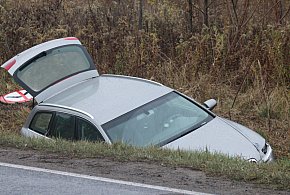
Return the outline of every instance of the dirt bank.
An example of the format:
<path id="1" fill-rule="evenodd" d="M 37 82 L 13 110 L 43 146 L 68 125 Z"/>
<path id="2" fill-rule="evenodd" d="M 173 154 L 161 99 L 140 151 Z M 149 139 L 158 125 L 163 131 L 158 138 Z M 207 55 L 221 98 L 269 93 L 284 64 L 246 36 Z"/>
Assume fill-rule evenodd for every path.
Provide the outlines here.
<path id="1" fill-rule="evenodd" d="M 170 187 L 216 194 L 290 194 L 290 191 L 277 191 L 252 184 L 248 184 L 243 182 L 230 181 L 230 180 L 209 176 L 200 171 L 197 171 L 185 168 L 167 167 L 161 164 L 144 162 L 122 162 L 107 158 L 81 158 L 83 159 L 69 157 L 50 153 L 45 154 L 40 151 L 30 150 L 23 150 L 12 148 L 2 147 L 0 149 L 0 162 L 4 162 L 38 167 L 63 171 L 85 174 L 123 180 Z"/>

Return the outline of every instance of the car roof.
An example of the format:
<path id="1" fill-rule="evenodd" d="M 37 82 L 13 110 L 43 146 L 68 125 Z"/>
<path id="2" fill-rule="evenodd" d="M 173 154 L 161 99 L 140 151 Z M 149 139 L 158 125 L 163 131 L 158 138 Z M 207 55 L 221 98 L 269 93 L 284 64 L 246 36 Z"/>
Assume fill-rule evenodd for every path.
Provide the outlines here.
<path id="1" fill-rule="evenodd" d="M 101 75 L 81 82 L 43 101 L 43 104 L 51 104 L 66 108 L 70 108 L 87 113 L 100 125 L 101 125 L 111 120 L 160 97 L 174 90 L 155 82 L 140 78 L 116 75 Z"/>

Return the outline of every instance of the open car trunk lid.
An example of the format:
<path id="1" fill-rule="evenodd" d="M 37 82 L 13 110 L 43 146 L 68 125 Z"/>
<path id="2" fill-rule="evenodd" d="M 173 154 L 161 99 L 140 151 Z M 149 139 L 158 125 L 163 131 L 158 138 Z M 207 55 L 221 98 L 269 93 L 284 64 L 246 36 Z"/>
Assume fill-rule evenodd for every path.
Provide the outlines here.
<path id="1" fill-rule="evenodd" d="M 90 55 L 77 38 L 73 37 L 67 37 L 46 42 L 35 46 L 22 52 L 6 62 L 1 67 L 5 69 L 12 75 L 16 82 L 31 94 L 36 100 L 39 103 L 59 92 L 75 84 L 85 80 L 99 75 L 93 62 Z"/>

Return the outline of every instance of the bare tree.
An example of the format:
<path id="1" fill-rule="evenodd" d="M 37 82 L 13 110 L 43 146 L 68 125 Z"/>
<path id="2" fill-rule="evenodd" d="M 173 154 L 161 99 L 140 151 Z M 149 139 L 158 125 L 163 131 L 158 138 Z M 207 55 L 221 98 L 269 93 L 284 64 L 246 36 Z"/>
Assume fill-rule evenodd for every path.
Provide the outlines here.
<path id="1" fill-rule="evenodd" d="M 141 30 L 142 30 L 143 20 L 143 14 L 144 0 L 139 0 L 139 14 L 138 29 Z"/>
<path id="2" fill-rule="evenodd" d="M 203 24 L 207 26 L 208 28 L 209 24 L 208 15 L 209 1 L 208 0 L 204 0 L 203 9 Z"/>
<path id="3" fill-rule="evenodd" d="M 287 13 L 288 11 L 289 13 L 289 10 L 290 6 L 286 12 L 285 8 L 285 4 L 286 6 L 285 0 L 279 0 L 278 2 L 276 14 L 277 16 L 277 23 L 281 25 L 284 23 L 283 20 L 285 17 Z"/>
<path id="4" fill-rule="evenodd" d="M 192 0 L 188 0 L 188 8 L 189 22 L 189 27 L 191 34 L 193 31 L 193 7 L 192 9 L 193 4 Z"/>

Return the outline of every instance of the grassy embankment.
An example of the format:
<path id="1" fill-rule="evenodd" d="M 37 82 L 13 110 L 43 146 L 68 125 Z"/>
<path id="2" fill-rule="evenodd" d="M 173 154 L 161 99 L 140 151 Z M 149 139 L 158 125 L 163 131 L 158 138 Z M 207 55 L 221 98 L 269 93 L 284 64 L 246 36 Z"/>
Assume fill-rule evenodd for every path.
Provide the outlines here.
<path id="1" fill-rule="evenodd" d="M 214 155 L 203 152 L 194 152 L 174 151 L 152 147 L 144 149 L 132 147 L 121 144 L 116 144 L 110 145 L 101 143 L 75 142 L 60 140 L 56 140 L 32 139 L 24 138 L 14 134 L 9 134 L 1 132 L 0 135 L 0 145 L 7 147 L 7 146 L 19 148 L 23 150 L 30 149 L 38 150 L 44 153 L 52 153 L 70 157 L 85 158 L 83 157 L 96 158 L 105 157 L 121 161 L 138 161 L 162 164 L 167 166 L 180 167 L 186 167 L 190 169 L 203 171 L 213 176 L 220 176 L 239 181 L 244 181 L 259 184 L 263 184 L 268 187 L 277 189 L 290 190 L 290 163 L 286 160 L 280 160 L 274 163 L 268 164 L 254 164 L 238 159 L 229 158 L 225 156 L 216 154 Z"/>
<path id="2" fill-rule="evenodd" d="M 219 101 L 215 112 L 239 122 L 255 130 L 267 138 L 274 149 L 276 155 L 280 161 L 273 165 L 242 165 L 251 167 L 248 173 L 265 172 L 267 176 L 260 180 L 253 176 L 253 180 L 276 183 L 273 178 L 280 182 L 275 176 L 286 179 L 283 185 L 289 182 L 289 169 L 290 149 L 290 130 L 289 126 L 290 108 L 289 100 L 290 64 L 290 28 L 289 1 L 265 1 L 261 3 L 257 1 L 240 0 L 236 6 L 232 1 L 213 1 L 206 10 L 202 4 L 189 5 L 189 1 L 146 1 L 142 9 L 131 1 L 89 1 L 85 3 L 81 1 L 48 1 L 8 0 L 0 2 L 0 65 L 16 54 L 36 44 L 52 39 L 69 36 L 77 36 L 87 48 L 92 56 L 100 73 L 113 73 L 137 76 L 154 80 L 177 89 L 202 102 L 209 98 L 215 98 Z M 28 111 L 27 107 L 15 111 L 0 110 L 0 131 L 3 135 L 2 142 L 6 143 L 4 133 L 18 133 L 21 124 Z M 0 71 L 0 94 L 12 91 L 17 87 L 8 74 Z M 250 180 L 249 176 L 242 176 L 244 170 L 234 165 L 228 166 L 226 163 L 215 168 L 216 173 L 223 172 L 228 175 L 240 173 L 240 178 L 246 177 Z M 15 137 L 15 142 L 28 142 L 21 138 Z M 33 141 L 35 148 L 42 146 L 36 146 L 38 141 Z M 110 149 L 118 146 L 102 146 Z M 128 155 L 136 157 L 140 153 Z M 203 164 L 214 163 L 209 161 Z M 200 164 L 201 168 L 206 165 Z"/>
<path id="3" fill-rule="evenodd" d="M 155 80 L 179 90 L 201 102 L 213 97 L 218 100 L 218 107 L 214 110 L 219 114 L 232 119 L 254 129 L 267 138 L 273 147 L 278 158 L 290 158 L 290 130 L 289 126 L 290 108 L 289 100 L 290 64 L 290 1 L 263 1 L 265 2 L 242 0 L 236 5 L 233 1 L 211 2 L 206 10 L 203 4 L 194 3 L 190 6 L 189 1 L 180 2 L 176 0 L 146 1 L 141 10 L 139 4 L 135 1 L 81 1 L 48 1 L 8 0 L 0 2 L 0 65 L 16 54 L 36 44 L 52 39 L 69 36 L 77 36 L 87 48 L 92 56 L 100 73 L 113 73 L 137 76 Z M 15 89 L 15 85 L 11 83 L 11 77 L 1 71 L 0 93 L 10 92 Z"/>

